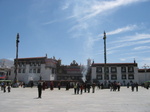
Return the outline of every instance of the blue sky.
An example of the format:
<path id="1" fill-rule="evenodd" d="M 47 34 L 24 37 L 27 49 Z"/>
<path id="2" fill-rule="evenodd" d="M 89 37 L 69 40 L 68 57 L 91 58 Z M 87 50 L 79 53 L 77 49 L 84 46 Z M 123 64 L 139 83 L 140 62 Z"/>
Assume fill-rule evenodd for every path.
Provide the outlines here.
<path id="1" fill-rule="evenodd" d="M 132 63 L 135 59 L 140 69 L 145 64 L 150 65 L 150 4 L 150 0 L 0 0 L 0 38 L 1 42 L 0 47 L 1 55 L 0 53 L 0 58 L 14 59 L 16 55 L 16 36 L 18 32 L 20 34 L 19 53 L 19 58 L 34 57 L 41 57 L 47 54 L 49 58 L 54 56 L 58 59 L 62 59 L 62 64 L 70 64 L 74 59 L 80 64 L 86 64 L 87 59 L 90 58 L 96 63 L 104 63 L 104 50 L 103 33 L 105 29 L 107 40 L 107 63 Z"/>

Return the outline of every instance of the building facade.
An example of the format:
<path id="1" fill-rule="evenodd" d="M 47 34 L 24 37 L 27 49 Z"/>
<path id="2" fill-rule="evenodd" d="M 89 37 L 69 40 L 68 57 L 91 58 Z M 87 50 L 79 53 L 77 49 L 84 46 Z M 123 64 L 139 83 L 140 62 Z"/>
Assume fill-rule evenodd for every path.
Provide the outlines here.
<path id="1" fill-rule="evenodd" d="M 54 58 L 47 58 L 47 56 L 43 57 L 39 57 L 25 58 L 20 58 L 18 59 L 17 80 L 20 81 L 25 82 L 26 84 L 30 81 L 46 80 L 50 81 L 51 80 L 56 80 L 56 68 L 57 60 Z M 9 79 L 13 80 L 15 76 L 15 66 L 12 70 L 11 75 L 9 78 Z M 14 66 L 16 61 L 17 60 L 14 60 Z"/>
<path id="2" fill-rule="evenodd" d="M 82 74 L 81 65 L 77 65 L 79 64 L 74 60 L 73 61 L 70 65 L 59 65 L 57 68 L 57 80 L 62 81 L 62 80 L 67 81 L 67 80 L 69 81 L 73 80 L 71 81 L 81 81 L 82 79 Z"/>
<path id="3" fill-rule="evenodd" d="M 40 80 L 49 81 L 74 81 L 93 82 L 98 82 L 102 83 L 109 82 L 115 82 L 113 81 L 119 82 L 123 85 L 126 85 L 127 83 L 136 82 L 140 84 L 141 84 L 146 81 L 150 80 L 150 69 L 144 70 L 146 69 L 138 69 L 138 64 L 134 62 L 135 63 L 107 63 L 105 67 L 105 63 L 94 63 L 94 61 L 91 65 L 91 61 L 89 58 L 87 61 L 87 65 L 79 65 L 74 59 L 73 62 L 69 65 L 62 65 L 60 59 L 56 60 L 55 57 L 51 58 L 47 58 L 47 56 L 43 57 L 39 57 L 25 58 L 20 58 L 18 59 L 17 80 L 20 81 L 25 82 L 26 84 L 30 81 L 36 81 Z M 14 67 L 6 71 L 5 73 L 6 75 L 5 79 L 7 79 L 14 80 L 15 74 L 15 67 Z M 106 71 L 104 74 L 104 68 L 106 67 Z M 16 61 L 17 60 L 14 60 L 14 66 Z M 3 75 L 4 77 L 4 73 L 3 71 Z"/>
<path id="4" fill-rule="evenodd" d="M 138 75 L 138 70 L 137 63 L 107 63 L 106 66 L 106 73 L 104 73 L 104 68 L 105 64 L 103 63 L 93 63 L 91 67 L 91 82 L 93 82 L 94 81 L 103 83 L 107 81 L 108 82 L 114 82 L 114 81 L 122 83 L 124 85 L 126 85 L 128 83 L 135 82 L 139 82 Z M 106 74 L 106 79 L 105 77 Z"/>
<path id="5" fill-rule="evenodd" d="M 150 81 L 150 69 L 139 69 L 138 72 L 139 80 L 139 84 L 141 84 L 146 81 Z"/>

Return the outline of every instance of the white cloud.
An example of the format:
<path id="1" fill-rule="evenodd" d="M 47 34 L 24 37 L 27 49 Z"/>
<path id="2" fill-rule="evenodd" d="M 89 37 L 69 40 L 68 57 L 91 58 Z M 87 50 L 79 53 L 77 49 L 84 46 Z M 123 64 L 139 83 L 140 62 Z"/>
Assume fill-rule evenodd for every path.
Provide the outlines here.
<path id="1" fill-rule="evenodd" d="M 79 3 L 76 3 L 77 1 L 71 3 L 75 3 L 76 4 L 73 11 L 73 15 L 76 15 L 76 17 L 78 20 L 79 21 L 84 21 L 88 19 L 92 18 L 102 13 L 106 13 L 106 11 L 112 10 L 119 7 L 124 6 L 138 2 L 144 2 L 141 0 L 118 0 L 104 1 L 92 0 L 90 1 L 85 0 L 79 1 L 77 2 Z"/>
<path id="2" fill-rule="evenodd" d="M 124 43 L 124 42 L 131 42 L 131 41 L 133 42 L 133 41 L 141 41 L 141 44 L 143 42 L 143 43 L 146 43 L 149 42 L 149 39 L 150 39 L 150 34 L 136 34 L 131 36 L 125 36 L 125 37 L 122 37 L 118 39 L 117 41 L 110 42 L 111 44 L 114 44 L 114 43 Z M 145 41 L 141 41 L 141 40 L 145 40 Z M 144 42 L 147 41 L 147 42 Z M 140 43 L 140 42 L 139 42 Z M 134 44 L 134 43 L 133 44 Z"/>
<path id="3" fill-rule="evenodd" d="M 150 49 L 150 46 L 141 46 L 133 48 L 133 50 L 139 50 Z"/>
<path id="4" fill-rule="evenodd" d="M 62 10 L 65 10 L 69 8 L 70 4 L 68 1 L 66 2 L 65 3 L 62 7 Z"/>
<path id="5" fill-rule="evenodd" d="M 130 55 L 141 54 L 146 53 L 150 53 L 149 49 L 148 51 L 144 51 L 132 52 L 124 53 L 120 55 Z"/>
<path id="6" fill-rule="evenodd" d="M 143 41 L 129 42 L 120 43 L 119 45 L 114 46 L 115 44 L 113 46 L 113 47 L 108 48 L 108 50 L 116 49 L 124 47 L 126 47 L 130 46 L 143 44 L 150 43 L 150 40 L 143 40 Z"/>
<path id="7" fill-rule="evenodd" d="M 136 25 L 130 25 L 120 28 L 116 29 L 116 30 L 108 32 L 106 32 L 106 35 L 112 35 L 121 33 L 129 31 L 132 31 L 138 28 L 138 26 Z M 101 36 L 103 36 L 103 34 L 99 34 L 101 35 L 98 35 L 98 37 Z"/>
<path id="8" fill-rule="evenodd" d="M 107 33 L 107 35 L 111 35 L 118 34 L 124 32 L 135 30 L 137 27 L 136 25 L 130 25 L 125 27 L 124 27 L 116 29 L 117 30 L 112 31 Z"/>
<path id="9" fill-rule="evenodd" d="M 124 58 L 120 58 L 121 61 L 126 61 L 126 59 Z"/>
<path id="10" fill-rule="evenodd" d="M 59 20 L 53 20 L 51 21 L 50 21 L 43 23 L 43 25 L 47 25 L 57 22 Z"/>
<path id="11" fill-rule="evenodd" d="M 87 29 L 89 25 L 87 23 L 83 22 L 79 24 L 73 26 L 69 31 L 70 32 L 74 30 L 79 30 L 80 31 L 84 29 Z"/>

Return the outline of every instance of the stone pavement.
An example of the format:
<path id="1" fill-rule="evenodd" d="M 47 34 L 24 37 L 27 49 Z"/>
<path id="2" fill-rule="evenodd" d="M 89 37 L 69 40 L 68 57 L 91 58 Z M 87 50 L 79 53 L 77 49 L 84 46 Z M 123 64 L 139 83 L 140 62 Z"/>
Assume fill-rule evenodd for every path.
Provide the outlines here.
<path id="1" fill-rule="evenodd" d="M 97 88 L 95 93 L 84 93 L 84 91 L 82 95 L 74 95 L 73 90 L 74 89 L 69 89 L 71 90 L 67 91 L 66 92 L 64 88 L 60 90 L 59 91 L 56 87 L 52 92 L 50 89 L 46 89 L 46 90 L 42 92 L 42 99 L 38 99 L 37 96 L 37 88 L 36 87 L 32 88 L 12 88 L 10 93 L 3 93 L 3 91 L 0 91 L 0 112 L 150 112 L 150 90 L 144 89 L 146 88 L 139 87 L 139 92 L 133 91 L 135 92 L 131 92 L 131 88 L 127 89 L 126 87 L 121 87 L 121 91 L 119 92 L 110 92 L 110 90 L 109 89 L 99 90 L 97 90 Z"/>

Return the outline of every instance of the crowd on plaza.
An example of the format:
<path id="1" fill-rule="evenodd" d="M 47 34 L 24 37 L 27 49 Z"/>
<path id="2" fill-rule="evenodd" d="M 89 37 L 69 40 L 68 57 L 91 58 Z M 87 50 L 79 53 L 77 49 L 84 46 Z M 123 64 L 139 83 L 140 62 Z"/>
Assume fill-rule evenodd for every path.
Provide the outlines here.
<path id="1" fill-rule="evenodd" d="M 73 92 L 75 95 L 80 94 L 82 95 L 84 93 L 82 92 L 86 93 L 90 93 L 91 90 L 93 94 L 94 92 L 95 94 L 95 89 L 97 86 L 97 89 L 104 89 L 106 88 L 111 90 L 109 91 L 120 91 L 121 85 L 121 83 L 119 82 L 117 82 L 113 81 L 115 82 L 109 82 L 107 85 L 102 83 L 94 83 L 74 82 L 73 83 L 67 82 L 65 86 L 66 91 L 67 91 L 71 88 L 73 88 L 74 91 Z M 57 85 L 52 82 L 54 81 L 50 81 L 48 85 L 48 83 L 43 81 L 39 81 L 37 86 L 38 90 L 38 98 L 41 98 L 42 92 L 43 91 L 46 89 L 50 88 L 51 92 L 55 88 L 57 87 L 59 91 L 62 87 L 64 88 L 64 86 L 61 85 L 61 82 L 58 82 Z M 9 93 L 11 90 L 11 84 L 9 83 L 1 82 L 0 84 L 1 88 L 1 91 L 6 92 L 6 89 Z M 128 88 L 132 87 L 131 88 L 132 93 L 136 88 L 137 93 L 138 92 L 138 88 L 139 84 L 137 82 L 135 83 L 131 82 L 133 83 L 127 83 L 127 88 Z M 26 86 L 25 83 L 21 82 L 17 85 L 23 88 L 27 87 Z M 34 85 L 35 86 L 33 82 L 31 82 L 30 85 L 31 89 Z M 149 89 L 149 86 L 143 86 L 147 89 Z"/>
<path id="2" fill-rule="evenodd" d="M 108 84 L 107 86 L 102 83 L 96 83 L 98 84 L 94 83 L 87 83 L 75 82 L 72 84 L 71 85 L 68 81 L 68 84 L 67 82 L 65 87 L 67 92 L 70 88 L 73 88 L 74 91 L 72 92 L 76 95 L 77 94 L 81 94 L 82 96 L 83 92 L 86 93 L 90 93 L 91 90 L 93 94 L 94 92 L 95 94 L 95 89 L 97 86 L 97 89 L 102 89 L 106 88 L 111 90 L 109 91 L 120 91 L 121 85 L 121 83 L 117 82 L 113 82 Z M 39 82 L 38 86 L 38 90 L 39 96 L 37 97 L 41 98 L 42 90 L 44 90 L 48 87 L 45 87 L 48 85 L 44 82 Z M 127 88 L 131 87 L 131 91 L 133 92 L 136 88 L 137 93 L 138 91 L 138 85 L 139 87 L 138 83 L 128 83 L 127 86 Z M 52 82 L 50 82 L 50 87 L 49 85 L 50 90 L 54 90 L 54 83 Z M 61 83 L 60 81 L 57 85 L 59 91 L 61 88 Z"/>

